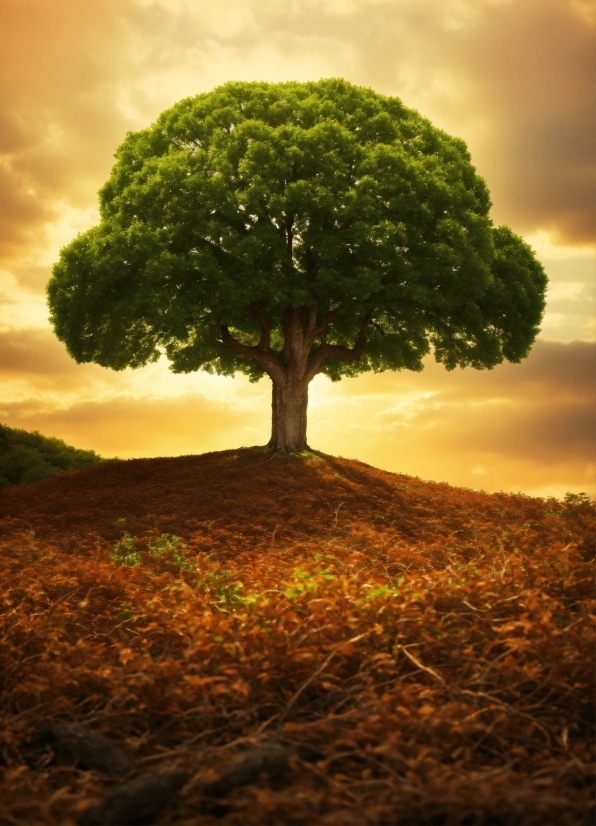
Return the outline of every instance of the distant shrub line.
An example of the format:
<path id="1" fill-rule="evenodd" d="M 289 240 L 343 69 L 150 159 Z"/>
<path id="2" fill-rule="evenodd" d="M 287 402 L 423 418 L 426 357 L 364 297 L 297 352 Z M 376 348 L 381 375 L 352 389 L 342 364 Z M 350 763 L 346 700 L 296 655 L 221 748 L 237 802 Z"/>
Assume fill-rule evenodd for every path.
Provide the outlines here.
<path id="1" fill-rule="evenodd" d="M 93 451 L 77 449 L 56 438 L 44 436 L 37 432 L 29 432 L 25 430 L 12 428 L 0 424 L 0 488 L 12 485 L 24 485 L 50 478 L 60 473 L 90 468 L 110 460 L 102 458 Z"/>

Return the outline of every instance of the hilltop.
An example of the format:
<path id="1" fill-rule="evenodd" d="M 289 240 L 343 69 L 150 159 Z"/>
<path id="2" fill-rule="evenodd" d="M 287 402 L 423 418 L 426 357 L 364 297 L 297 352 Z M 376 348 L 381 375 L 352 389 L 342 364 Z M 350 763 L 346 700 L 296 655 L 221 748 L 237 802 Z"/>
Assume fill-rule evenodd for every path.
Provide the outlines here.
<path id="1" fill-rule="evenodd" d="M 0 683 L 5 713 L 0 754 L 7 777 L 0 810 L 3 822 L 65 823 L 214 823 L 581 824 L 593 822 L 594 696 L 593 504 L 583 495 L 568 495 L 564 501 L 471 491 L 378 470 L 361 463 L 319 454 L 269 460 L 260 448 L 175 458 L 134 460 L 103 465 L 0 491 L 0 593 L 3 604 L 0 655 L 5 665 Z"/>
<path id="2" fill-rule="evenodd" d="M 451 543 L 472 557 L 489 535 L 502 542 L 504 533 L 523 530 L 525 546 L 546 534 L 569 525 L 569 520 L 552 518 L 565 510 L 561 503 L 508 493 L 489 494 L 382 471 L 360 462 L 319 454 L 269 460 L 261 448 L 244 448 L 194 456 L 129 460 L 67 474 L 23 488 L 5 490 L 0 500 L 0 517 L 6 529 L 34 530 L 37 536 L 64 541 L 94 535 L 110 542 L 121 538 L 124 532 L 141 536 L 153 531 L 177 533 L 196 551 L 208 551 L 215 547 L 227 558 L 237 553 L 312 541 L 317 545 L 358 529 L 411 546 L 436 549 Z"/>

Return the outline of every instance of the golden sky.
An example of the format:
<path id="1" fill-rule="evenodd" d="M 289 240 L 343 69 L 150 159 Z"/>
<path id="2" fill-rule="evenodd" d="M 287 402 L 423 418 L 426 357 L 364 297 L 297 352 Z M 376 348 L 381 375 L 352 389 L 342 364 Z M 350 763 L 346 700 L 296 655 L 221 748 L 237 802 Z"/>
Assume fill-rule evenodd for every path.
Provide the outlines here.
<path id="1" fill-rule="evenodd" d="M 594 8 L 592 0 L 209 0 L 0 0 L 0 422 L 57 436 L 77 446 L 123 457 L 194 453 L 265 442 L 268 438 L 270 393 L 267 380 L 258 384 L 201 374 L 174 377 L 163 363 L 117 374 L 94 365 L 76 365 L 50 332 L 43 290 L 60 247 L 97 221 L 96 192 L 108 175 L 115 150 L 128 130 L 143 128 L 172 103 L 230 80 L 307 80 L 336 75 L 400 98 L 449 132 L 464 138 L 492 193 L 494 222 L 508 224 L 534 246 L 550 278 L 547 310 L 540 338 L 526 362 L 489 371 L 457 370 L 449 374 L 430 361 L 422 374 L 384 373 L 332 384 L 320 376 L 312 383 L 308 442 L 322 451 L 361 459 L 383 468 L 470 487 L 562 496 L 566 490 L 594 492 L 594 148 L 593 144 Z"/>

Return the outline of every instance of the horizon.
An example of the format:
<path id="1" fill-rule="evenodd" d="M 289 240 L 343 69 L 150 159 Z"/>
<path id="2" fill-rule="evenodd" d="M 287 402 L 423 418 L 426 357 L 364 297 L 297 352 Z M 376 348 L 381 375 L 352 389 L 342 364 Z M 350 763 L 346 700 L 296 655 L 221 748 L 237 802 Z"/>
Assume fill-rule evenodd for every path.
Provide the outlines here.
<path id="1" fill-rule="evenodd" d="M 594 21 L 592 5 L 581 0 L 475 0 L 408 3 L 371 0 L 283 3 L 271 9 L 233 0 L 220 8 L 162 0 L 99 1 L 91 10 L 69 0 L 57 7 L 46 0 L 10 0 L 5 4 L 0 79 L 4 102 L 0 178 L 5 203 L 0 231 L 0 387 L 0 422 L 62 439 L 68 444 L 118 458 L 193 455 L 268 441 L 271 384 L 202 374 L 172 375 L 163 360 L 140 370 L 115 373 L 93 364 L 76 365 L 52 333 L 43 291 L 61 246 L 97 222 L 97 190 L 105 181 L 126 131 L 144 128 L 174 102 L 230 80 L 311 80 L 333 75 L 399 98 L 444 130 L 464 139 L 492 194 L 494 223 L 506 223 L 535 249 L 551 280 L 542 332 L 529 357 L 518 365 L 505 363 L 489 371 L 455 370 L 449 374 L 429 358 L 423 372 L 369 374 L 335 384 L 320 375 L 311 384 L 308 441 L 314 450 L 358 460 L 381 469 L 488 492 L 501 490 L 561 498 L 568 491 L 595 494 L 594 431 L 594 278 L 592 116 L 591 74 Z"/>

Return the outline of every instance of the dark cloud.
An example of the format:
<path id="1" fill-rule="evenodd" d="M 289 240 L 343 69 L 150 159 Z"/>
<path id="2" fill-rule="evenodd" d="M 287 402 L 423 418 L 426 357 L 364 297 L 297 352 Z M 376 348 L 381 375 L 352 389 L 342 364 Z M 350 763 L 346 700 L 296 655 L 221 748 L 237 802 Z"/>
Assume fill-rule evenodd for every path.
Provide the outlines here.
<path id="1" fill-rule="evenodd" d="M 59 388 L 72 390 L 78 386 L 86 386 L 101 375 L 105 375 L 109 372 L 96 365 L 78 365 L 68 354 L 64 346 L 49 330 L 33 328 L 0 332 L 0 379 L 15 378 L 24 378 L 34 387 L 45 388 L 54 384 Z"/>
<path id="2" fill-rule="evenodd" d="M 573 3 L 562 0 L 523 0 L 523 2 L 490 4 L 465 35 L 457 37 L 452 57 L 461 72 L 474 76 L 475 93 L 469 103 L 483 109 L 491 122 L 490 132 L 479 149 L 478 159 L 485 168 L 498 213 L 517 225 L 520 231 L 532 231 L 538 228 L 548 229 L 566 243 L 591 243 L 594 239 L 593 204 L 594 180 L 594 108 L 593 81 L 595 65 L 594 28 L 577 13 Z"/>
<path id="3" fill-rule="evenodd" d="M 125 120 L 114 102 L 114 83 L 127 66 L 127 35 L 119 5 L 111 0 L 96 0 L 92 3 L 63 0 L 58 4 L 40 0 L 6 0 L 2 4 L 2 26 L 0 30 L 0 99 L 2 103 L 0 124 L 0 256 L 7 258 L 29 251 L 44 243 L 43 226 L 56 217 L 56 208 L 62 203 L 86 206 L 111 165 L 111 155 L 126 129 Z"/>
<path id="4" fill-rule="evenodd" d="M 49 266 L 14 264 L 11 269 L 19 284 L 27 291 L 37 293 L 43 293 L 46 285 L 51 275 L 51 267 Z"/>
<path id="5" fill-rule="evenodd" d="M 343 396 L 353 396 L 382 393 L 431 392 L 440 394 L 442 399 L 453 400 L 481 401 L 490 398 L 514 399 L 517 403 L 535 401 L 542 405 L 559 398 L 567 399 L 574 398 L 593 400 L 596 394 L 593 378 L 596 373 L 596 344 L 583 341 L 576 341 L 566 344 L 561 342 L 538 339 L 528 358 L 518 364 L 504 362 L 491 370 L 456 369 L 448 372 L 431 357 L 427 358 L 424 370 L 420 373 L 405 371 L 396 373 L 388 372 L 379 375 L 367 374 L 334 386 L 334 392 Z"/>
<path id="6" fill-rule="evenodd" d="M 0 333 L 0 375 L 61 375 L 72 373 L 76 368 L 75 364 L 54 336 L 48 330 L 26 329 Z"/>
<path id="7" fill-rule="evenodd" d="M 538 462 L 544 467 L 554 463 L 571 462 L 583 463 L 593 454 L 595 434 L 594 407 L 590 400 L 585 399 L 557 400 L 553 403 L 539 407 L 535 405 L 513 411 L 505 419 L 503 409 L 488 411 L 478 417 L 476 426 L 466 428 L 466 449 L 471 452 L 483 451 L 503 457 L 521 458 Z M 453 425 L 461 431 L 461 420 Z"/>
<path id="8" fill-rule="evenodd" d="M 555 341 L 538 340 L 528 358 L 518 364 L 504 363 L 490 371 L 458 370 L 448 373 L 437 365 L 432 368 L 433 376 L 447 398 L 457 399 L 460 395 L 470 399 L 499 398 L 512 398 L 518 402 L 537 403 L 541 405 L 559 400 L 583 399 L 594 402 L 596 391 L 592 380 L 596 372 L 596 348 L 593 343 L 577 341 L 566 344 Z"/>
<path id="9" fill-rule="evenodd" d="M 312 430 L 331 452 L 346 454 L 353 445 L 354 456 L 390 470 L 405 472 L 475 488 L 484 487 L 489 490 L 561 488 L 594 490 L 595 402 L 596 345 L 584 342 L 563 343 L 539 340 L 527 360 L 518 365 L 504 364 L 491 371 L 455 370 L 449 373 L 430 360 L 422 373 L 385 373 L 378 376 L 368 375 L 324 388 L 334 401 L 322 405 L 318 420 L 311 416 Z M 324 395 L 311 394 L 321 402 Z"/>

